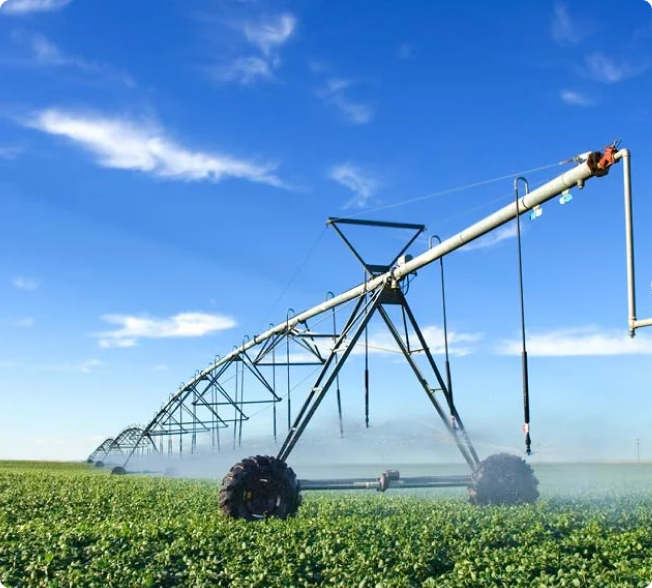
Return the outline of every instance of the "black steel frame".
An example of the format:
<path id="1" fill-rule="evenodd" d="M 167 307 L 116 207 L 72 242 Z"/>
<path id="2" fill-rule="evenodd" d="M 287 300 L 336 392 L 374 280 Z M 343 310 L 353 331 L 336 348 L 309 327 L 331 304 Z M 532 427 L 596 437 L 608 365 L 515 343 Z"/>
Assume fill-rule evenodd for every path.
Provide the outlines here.
<path id="1" fill-rule="evenodd" d="M 164 437 L 168 440 L 167 455 L 174 454 L 173 439 L 178 438 L 178 455 L 184 455 L 184 438 L 190 437 L 190 454 L 196 452 L 198 434 L 211 434 L 211 449 L 219 451 L 224 444 L 223 431 L 230 428 L 232 432 L 232 448 L 242 444 L 243 424 L 251 418 L 251 408 L 271 406 L 274 441 L 278 439 L 277 405 L 285 399 L 287 410 L 287 433 L 276 457 L 286 461 L 328 392 L 334 388 L 336 394 L 340 435 L 344 434 L 339 376 L 342 368 L 363 334 L 365 338 L 365 422 L 369 424 L 369 393 L 367 327 L 373 316 L 380 316 L 471 471 L 476 469 L 480 461 L 454 403 L 450 381 L 450 369 L 447 353 L 444 380 L 399 282 L 394 282 L 365 293 L 352 303 L 353 307 L 344 325 L 338 330 L 335 307 L 331 311 L 332 333 L 313 330 L 306 321 L 290 328 L 290 319 L 294 311 L 289 308 L 287 316 L 288 328 L 222 363 L 217 356 L 212 370 L 204 372 L 198 370 L 190 384 L 182 384 L 178 392 L 172 395 L 140 433 L 161 454 L 166 453 L 163 443 Z M 395 265 L 425 229 L 424 225 L 337 218 L 329 218 L 327 224 L 332 226 L 369 276 L 385 272 Z M 367 263 L 344 234 L 340 225 L 357 225 L 414 231 L 406 245 L 385 265 Z M 397 472 L 391 472 L 374 479 L 357 478 L 349 480 L 314 481 L 302 480 L 302 489 L 361 488 L 374 487 L 382 491 L 390 487 L 432 487 L 468 485 L 470 476 L 441 476 L 400 479 Z M 319 371 L 298 413 L 293 418 L 291 400 L 293 368 L 316 367 Z M 245 398 L 245 379 L 255 381 L 262 388 L 263 396 Z M 391 306 L 400 307 L 404 336 L 392 320 L 387 310 Z M 426 371 L 419 367 L 413 356 L 416 352 L 426 354 Z M 139 439 L 126 457 L 125 468 L 140 445 Z M 325 354 L 320 345 L 325 340 L 333 343 Z M 282 379 L 286 382 L 285 396 L 281 394 L 279 384 Z M 419 343 L 415 349 L 410 342 L 410 331 Z M 291 353 L 291 346 L 305 355 L 298 358 Z M 426 376 L 436 382 L 436 387 L 432 387 Z M 321 314 L 320 323 L 330 317 Z M 154 441 L 160 439 L 158 449 Z"/>
<path id="2" fill-rule="evenodd" d="M 143 427 L 138 425 L 133 425 L 124 429 L 114 438 L 108 438 L 93 451 L 88 458 L 87 461 L 91 462 L 96 461 L 110 461 L 112 456 L 130 456 L 136 453 L 141 455 L 152 452 L 158 453 L 156 446 L 150 435 L 146 433 Z"/>
<path id="3" fill-rule="evenodd" d="M 277 456 L 281 460 L 286 461 L 333 384 L 351 352 L 372 318 L 376 313 L 380 315 L 452 439 L 472 471 L 479 465 L 480 460 L 453 400 L 452 394 L 444 380 L 415 317 L 399 284 L 394 283 L 377 290 L 366 304 L 364 297 L 359 299 L 332 351 L 314 383 Z M 382 491 L 390 487 L 412 488 L 421 487 L 468 486 L 470 476 L 449 476 L 435 476 L 401 479 L 391 476 L 381 477 L 377 479 L 357 479 L 330 481 L 319 481 L 301 480 L 301 487 L 306 490 L 349 489 L 375 488 Z M 405 313 L 407 321 L 418 341 L 420 348 L 409 349 L 409 335 L 407 327 L 403 336 L 389 315 L 386 306 L 398 305 Z M 438 387 L 432 387 L 421 368 L 416 363 L 413 356 L 417 352 L 424 353 Z M 445 410 L 437 396 L 440 392 L 449 414 Z"/>

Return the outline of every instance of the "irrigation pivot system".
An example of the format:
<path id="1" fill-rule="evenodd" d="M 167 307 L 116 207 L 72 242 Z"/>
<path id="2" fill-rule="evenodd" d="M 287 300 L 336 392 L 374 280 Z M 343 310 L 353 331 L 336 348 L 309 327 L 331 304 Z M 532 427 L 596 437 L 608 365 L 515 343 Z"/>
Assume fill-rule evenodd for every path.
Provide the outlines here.
<path id="1" fill-rule="evenodd" d="M 614 143 L 600 152 L 589 152 L 571 159 L 575 166 L 531 192 L 525 178 L 516 177 L 514 201 L 451 237 L 432 245 L 427 251 L 413 258 L 405 252 L 425 229 L 424 225 L 336 218 L 327 220 L 364 268 L 366 281 L 338 295 L 330 293 L 317 305 L 297 314 L 290 310 L 284 321 L 249 339 L 210 364 L 170 397 L 147 425 L 103 442 L 90 457 L 88 461 L 105 460 L 112 453 L 125 459 L 113 472 L 124 474 L 132 457 L 143 450 L 172 455 L 176 446 L 179 454 L 196 452 L 199 435 L 216 451 L 227 444 L 235 448 L 241 445 L 243 426 L 254 410 L 269 407 L 274 440 L 279 436 L 278 419 L 287 420 L 287 431 L 275 456 L 257 455 L 235 464 L 223 479 L 218 499 L 222 512 L 229 517 L 251 519 L 292 515 L 300 506 L 300 490 L 367 489 L 467 486 L 471 502 L 478 504 L 533 503 L 538 497 L 537 481 L 531 468 L 522 457 L 503 453 L 480 460 L 456 406 L 452 390 L 446 337 L 446 362 L 442 369 L 435 359 L 407 297 L 408 284 L 418 270 L 438 260 L 441 265 L 443 290 L 443 257 L 515 219 L 519 229 L 519 271 L 520 267 L 520 216 L 576 187 L 582 189 L 588 179 L 606 176 L 613 165 L 622 160 L 624 174 L 628 294 L 630 335 L 652 321 L 636 319 L 630 167 L 630 152 Z M 343 430 L 339 375 L 342 368 L 360 343 L 367 349 L 367 327 L 374 316 L 383 324 L 469 468 L 470 474 L 402 478 L 397 470 L 388 470 L 376 478 L 298 480 L 286 462 L 328 393 L 336 395 L 341 434 Z M 382 265 L 363 258 L 346 233 L 354 225 L 409 232 L 408 244 Z M 530 453 L 530 422 L 523 300 L 521 295 L 524 421 L 526 452 Z M 317 371 L 304 394 L 298 412 L 292 413 L 292 394 L 291 375 L 309 367 Z M 369 391 L 368 364 L 365 358 L 365 424 L 369 424 Z M 337 324 L 336 313 L 347 309 L 346 319 Z M 287 412 L 279 416 L 277 407 L 283 399 Z M 519 194 L 519 183 L 525 184 L 525 194 Z M 444 330 L 446 334 L 446 318 L 444 305 Z"/>

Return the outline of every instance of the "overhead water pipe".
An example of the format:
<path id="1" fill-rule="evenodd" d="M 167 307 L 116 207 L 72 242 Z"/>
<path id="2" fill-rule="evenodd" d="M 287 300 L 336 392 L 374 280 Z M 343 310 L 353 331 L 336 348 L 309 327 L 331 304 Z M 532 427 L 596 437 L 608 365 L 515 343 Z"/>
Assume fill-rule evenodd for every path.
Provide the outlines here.
<path id="1" fill-rule="evenodd" d="M 614 161 L 623 160 L 624 198 L 626 249 L 627 278 L 628 300 L 628 321 L 630 337 L 635 337 L 635 332 L 637 328 L 652 326 L 652 318 L 643 320 L 637 320 L 636 313 L 635 278 L 634 255 L 633 220 L 633 212 L 631 182 L 631 152 L 627 149 L 623 149 L 615 154 Z"/>
<path id="2" fill-rule="evenodd" d="M 199 376 L 188 383 L 186 387 L 194 385 L 219 366 L 231 361 L 242 353 L 275 335 L 286 333 L 298 324 L 378 288 L 387 283 L 399 281 L 410 274 L 486 234 L 516 218 L 517 214 L 522 214 L 576 186 L 581 188 L 587 179 L 605 174 L 613 161 L 621 159 L 620 152 L 616 152 L 614 157 L 607 163 L 603 163 L 610 148 L 606 148 L 604 156 L 601 152 L 590 152 L 577 157 L 581 163 L 524 196 L 517 202 L 509 204 L 444 241 L 440 244 L 407 262 L 392 269 L 292 317 L 260 334 L 253 337 L 250 341 L 226 355 L 217 362 L 201 372 Z M 176 393 L 183 393 L 183 388 Z"/>

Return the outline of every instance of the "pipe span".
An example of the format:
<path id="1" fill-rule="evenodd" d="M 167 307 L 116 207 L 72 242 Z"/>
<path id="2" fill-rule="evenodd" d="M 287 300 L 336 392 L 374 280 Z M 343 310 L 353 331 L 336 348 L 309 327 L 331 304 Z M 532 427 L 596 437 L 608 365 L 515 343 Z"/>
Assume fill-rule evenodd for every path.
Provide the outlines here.
<path id="1" fill-rule="evenodd" d="M 383 274 L 375 277 L 296 315 L 258 335 L 254 336 L 251 340 L 236 348 L 200 373 L 175 394 L 175 396 L 199 382 L 218 367 L 234 359 L 244 352 L 275 335 L 286 332 L 303 322 L 324 312 L 356 298 L 368 291 L 374 290 L 388 282 L 400 280 L 408 275 L 496 229 L 537 206 L 542 204 L 575 186 L 582 186 L 584 181 L 594 176 L 594 171 L 588 163 L 591 154 L 585 154 L 574 159 L 582 158 L 583 162 L 515 201 L 463 230 L 406 263 L 395 267 Z M 627 150 L 616 153 L 614 159 L 618 161 Z"/>

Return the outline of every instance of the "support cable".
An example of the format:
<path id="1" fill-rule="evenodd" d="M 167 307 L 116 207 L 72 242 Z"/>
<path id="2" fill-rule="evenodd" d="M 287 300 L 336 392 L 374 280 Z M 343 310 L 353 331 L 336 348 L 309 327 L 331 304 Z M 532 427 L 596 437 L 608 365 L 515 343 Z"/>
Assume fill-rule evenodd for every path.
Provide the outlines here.
<path id="1" fill-rule="evenodd" d="M 341 394 L 339 372 L 336 377 L 336 399 L 337 403 L 339 427 L 340 437 L 343 438 L 344 436 Z M 337 336 L 336 314 L 336 310 L 334 307 L 331 311 L 332 318 L 333 340 L 333 353 Z M 334 293 L 329 291 L 326 295 L 326 300 L 330 298 L 334 297 Z"/>
<path id="2" fill-rule="evenodd" d="M 448 333 L 447 314 L 445 290 L 444 256 L 439 259 L 440 265 L 440 279 L 441 285 L 442 307 L 444 338 L 445 360 L 446 382 L 448 392 L 451 424 L 454 431 L 457 431 L 457 425 L 454 413 L 454 404 L 451 369 L 450 367 L 449 346 Z M 429 242 L 429 247 L 432 248 L 435 239 L 440 243 L 442 242 L 441 238 L 437 235 L 432 235 Z"/>
<path id="3" fill-rule="evenodd" d="M 371 209 L 367 209 L 356 214 L 350 215 L 349 218 L 354 218 L 359 216 L 403 206 L 471 189 L 484 186 L 501 181 L 513 178 L 516 175 L 530 174 L 551 169 L 560 165 L 564 165 L 574 161 L 571 159 L 535 168 L 472 183 L 440 191 L 423 196 L 405 200 L 381 206 Z"/>
<path id="4" fill-rule="evenodd" d="M 294 282 L 317 248 L 329 228 L 325 227 L 316 240 L 287 283 L 261 323 L 261 327 L 269 318 L 278 304 Z"/>

